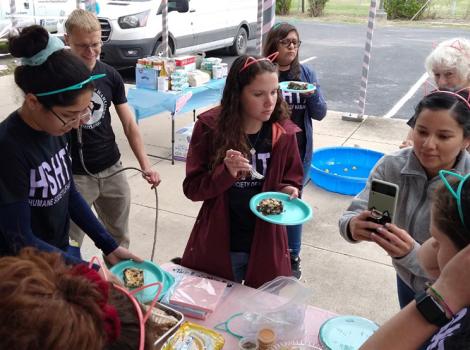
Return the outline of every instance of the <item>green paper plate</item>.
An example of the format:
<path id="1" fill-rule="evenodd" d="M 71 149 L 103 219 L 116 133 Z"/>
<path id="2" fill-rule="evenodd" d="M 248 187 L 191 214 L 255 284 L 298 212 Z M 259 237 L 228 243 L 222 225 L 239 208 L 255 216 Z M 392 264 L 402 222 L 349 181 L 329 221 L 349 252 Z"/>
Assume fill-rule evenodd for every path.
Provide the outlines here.
<path id="1" fill-rule="evenodd" d="M 283 91 L 291 92 L 296 93 L 306 93 L 311 92 L 316 90 L 316 86 L 308 82 L 307 89 L 302 90 L 290 89 L 288 87 L 289 83 L 293 82 L 294 83 L 304 83 L 306 82 L 292 81 L 285 81 L 280 83 L 279 84 L 279 88 Z"/>
<path id="2" fill-rule="evenodd" d="M 282 225 L 296 225 L 304 223 L 312 218 L 312 209 L 307 203 L 300 199 L 289 200 L 289 195 L 279 192 L 262 192 L 252 197 L 249 204 L 251 211 L 259 218 L 270 223 Z M 258 212 L 256 208 L 260 201 L 269 198 L 280 200 L 283 202 L 284 212 L 276 215 L 263 215 L 262 213 Z"/>
<path id="3" fill-rule="evenodd" d="M 156 264 L 148 260 L 141 263 L 130 260 L 126 260 L 114 265 L 110 270 L 117 278 L 123 281 L 123 269 L 135 267 L 144 271 L 144 285 L 150 284 L 156 282 L 161 282 L 163 286 L 163 289 L 160 295 L 159 300 L 167 293 L 169 288 L 174 284 L 175 280 L 173 276 L 167 272 L 163 270 Z M 152 301 L 158 290 L 159 286 L 151 286 L 135 294 L 135 296 L 141 303 L 148 303 Z"/>
<path id="4" fill-rule="evenodd" d="M 319 340 L 322 346 L 326 350 L 356 350 L 379 328 L 377 324 L 365 318 L 354 316 L 339 316 L 330 319 L 323 323 L 319 332 Z"/>

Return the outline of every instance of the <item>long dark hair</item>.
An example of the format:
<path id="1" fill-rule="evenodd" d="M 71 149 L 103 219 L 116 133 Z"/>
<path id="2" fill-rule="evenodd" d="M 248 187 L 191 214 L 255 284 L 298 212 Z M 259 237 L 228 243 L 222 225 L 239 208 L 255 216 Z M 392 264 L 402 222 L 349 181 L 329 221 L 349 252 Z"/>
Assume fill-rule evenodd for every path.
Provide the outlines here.
<path id="1" fill-rule="evenodd" d="M 22 89 L 25 94 L 31 93 L 36 94 L 43 92 L 47 92 L 67 87 L 81 82 L 87 79 L 90 75 L 90 71 L 80 58 L 71 53 L 69 50 L 62 49 L 51 54 L 43 64 L 36 66 L 23 65 L 16 68 L 14 73 L 15 83 Z M 23 28 L 19 36 L 14 36 L 9 39 L 9 48 L 10 52 L 14 57 L 23 58 L 29 58 L 46 48 L 49 38 L 49 34 L 43 27 L 36 25 Z M 50 95 L 37 97 L 40 103 L 47 108 L 55 106 L 67 106 L 72 105 L 85 89 L 89 90 L 93 90 L 93 83 L 88 83 L 81 89 L 68 91 Z"/>
<path id="2" fill-rule="evenodd" d="M 260 60 L 261 56 L 249 56 L 245 55 L 239 57 L 234 61 L 228 74 L 221 102 L 220 112 L 215 132 L 214 145 L 215 154 L 211 164 L 216 165 L 222 161 L 228 149 L 235 149 L 248 155 L 249 149 L 247 138 L 243 126 L 243 121 L 241 113 L 241 96 L 243 89 L 253 81 L 257 75 L 267 72 L 273 73 L 277 73 L 277 68 L 269 59 Z M 268 124 L 289 118 L 289 113 L 287 105 L 283 99 L 280 91 L 278 91 L 276 104 Z M 242 69 L 249 57 L 259 60 Z"/>
<path id="3" fill-rule="evenodd" d="M 450 114 L 457 122 L 463 130 L 464 137 L 466 138 L 470 136 L 470 105 L 463 100 L 468 100 L 470 90 L 466 89 L 458 92 L 459 97 L 456 93 L 448 91 L 435 91 L 429 94 L 422 99 L 415 108 L 415 112 L 411 120 L 413 129 L 422 111 L 425 109 L 436 111 L 441 110 L 449 110 Z"/>
<path id="4" fill-rule="evenodd" d="M 296 27 L 286 22 L 280 22 L 282 23 L 275 24 L 268 33 L 263 49 L 263 55 L 268 56 L 274 52 L 278 51 L 278 47 L 280 40 L 286 38 L 289 33 L 293 31 L 296 33 L 298 39 L 300 40 L 300 37 Z M 300 67 L 298 51 L 296 56 L 292 62 L 290 68 L 290 72 L 289 74 L 292 80 L 300 80 Z"/>

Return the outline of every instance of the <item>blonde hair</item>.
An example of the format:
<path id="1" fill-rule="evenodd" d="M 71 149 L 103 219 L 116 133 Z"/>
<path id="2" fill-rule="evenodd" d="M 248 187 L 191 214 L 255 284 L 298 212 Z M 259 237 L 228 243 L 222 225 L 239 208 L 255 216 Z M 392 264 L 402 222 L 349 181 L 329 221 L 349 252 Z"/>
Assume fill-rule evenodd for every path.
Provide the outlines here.
<path id="1" fill-rule="evenodd" d="M 88 33 L 97 31 L 101 31 L 101 27 L 99 22 L 96 16 L 92 13 L 82 9 L 75 9 L 69 16 L 66 21 L 65 24 L 66 33 L 69 35 L 75 30 L 83 31 Z"/>
<path id="2" fill-rule="evenodd" d="M 429 54 L 425 61 L 425 67 L 429 75 L 433 78 L 433 69 L 436 68 L 455 69 L 458 76 L 468 84 L 470 83 L 470 41 L 463 38 L 454 38 L 442 42 Z"/>

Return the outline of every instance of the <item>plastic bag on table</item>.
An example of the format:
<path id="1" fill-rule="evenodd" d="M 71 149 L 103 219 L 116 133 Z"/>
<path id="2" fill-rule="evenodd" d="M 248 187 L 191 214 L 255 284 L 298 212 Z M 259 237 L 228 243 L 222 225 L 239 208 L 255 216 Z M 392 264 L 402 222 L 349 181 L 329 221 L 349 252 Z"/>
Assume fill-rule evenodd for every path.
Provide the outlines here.
<path id="1" fill-rule="evenodd" d="M 231 320 L 227 320 L 224 326 L 226 331 L 238 337 L 255 337 L 257 332 L 262 328 L 268 327 L 274 330 L 278 340 L 284 340 L 301 339 L 305 333 L 304 324 L 306 308 L 306 303 L 311 294 L 311 290 L 296 279 L 292 277 L 280 276 L 269 282 L 268 282 L 239 300 L 239 308 L 241 315 L 235 314 Z M 221 329 L 219 325 L 216 329 Z"/>

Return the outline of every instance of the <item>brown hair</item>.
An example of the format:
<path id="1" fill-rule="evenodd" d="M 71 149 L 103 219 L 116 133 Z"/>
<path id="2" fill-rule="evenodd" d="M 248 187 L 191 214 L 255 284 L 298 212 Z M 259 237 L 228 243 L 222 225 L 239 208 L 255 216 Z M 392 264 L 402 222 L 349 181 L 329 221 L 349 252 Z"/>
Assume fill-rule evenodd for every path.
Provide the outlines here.
<path id="1" fill-rule="evenodd" d="M 101 26 L 96 16 L 92 13 L 88 11 L 81 9 L 75 9 L 68 17 L 65 24 L 66 33 L 69 35 L 75 30 L 83 31 L 89 33 L 97 31 L 101 31 Z"/>
<path id="2" fill-rule="evenodd" d="M 220 112 L 216 128 L 214 142 L 215 155 L 212 164 L 213 166 L 223 161 L 227 149 L 235 149 L 248 155 L 249 149 L 247 137 L 243 128 L 243 121 L 241 113 L 241 96 L 243 89 L 253 81 L 257 75 L 264 73 L 277 73 L 277 68 L 269 59 L 260 60 L 261 56 L 252 56 L 244 55 L 237 58 L 233 63 L 228 74 L 221 101 Z M 267 123 L 272 123 L 289 118 L 289 112 L 287 104 L 282 98 L 282 94 L 278 91 L 276 104 L 270 119 Z M 259 60 L 254 63 L 242 69 L 247 61 L 249 57 Z"/>
<path id="3" fill-rule="evenodd" d="M 113 288 L 109 288 L 109 300 L 106 299 L 99 287 L 83 275 L 72 273 L 70 268 L 64 262 L 60 254 L 42 252 L 32 248 L 24 248 L 17 257 L 4 257 L 0 259 L 0 349 L 27 350 L 36 349 L 61 350 L 65 349 L 72 350 L 134 350 L 138 348 L 139 335 L 139 322 L 133 305 L 123 293 Z M 112 344 L 106 345 L 107 336 L 103 319 L 102 305 L 107 303 L 113 305 L 117 310 L 121 323 L 120 337 Z M 147 334 L 146 345 L 150 345 L 150 334 Z"/>
<path id="4" fill-rule="evenodd" d="M 448 236 L 459 250 L 470 244 L 470 231 L 464 226 L 469 224 L 467 223 L 463 223 L 460 218 L 457 201 L 456 199 L 443 183 L 436 191 L 433 198 L 433 221 L 439 230 Z M 470 209 L 470 181 L 468 178 L 464 184 L 461 191 L 461 200 L 462 210 L 465 218 L 469 217 L 468 209 Z M 456 193 L 460 181 L 448 177 L 448 182 Z"/>
<path id="5" fill-rule="evenodd" d="M 286 38 L 289 33 L 293 31 L 296 33 L 298 39 L 300 40 L 300 37 L 296 27 L 286 22 L 282 22 L 276 24 L 272 27 L 268 33 L 263 49 L 263 55 L 268 56 L 273 53 L 278 51 L 278 47 L 280 40 Z M 292 62 L 290 68 L 290 72 L 289 74 L 292 80 L 300 80 L 300 70 L 299 55 L 297 50 L 297 54 Z"/>
<path id="6" fill-rule="evenodd" d="M 71 274 L 58 253 L 43 253 L 30 248 L 26 248 L 20 252 L 19 257 L 5 257 L 0 259 L 0 348 L 20 350 L 39 349 L 57 350 L 72 349 L 102 350 L 106 340 L 106 336 L 103 330 L 102 312 L 99 304 L 103 298 L 102 294 L 88 281 L 84 277 Z"/>

